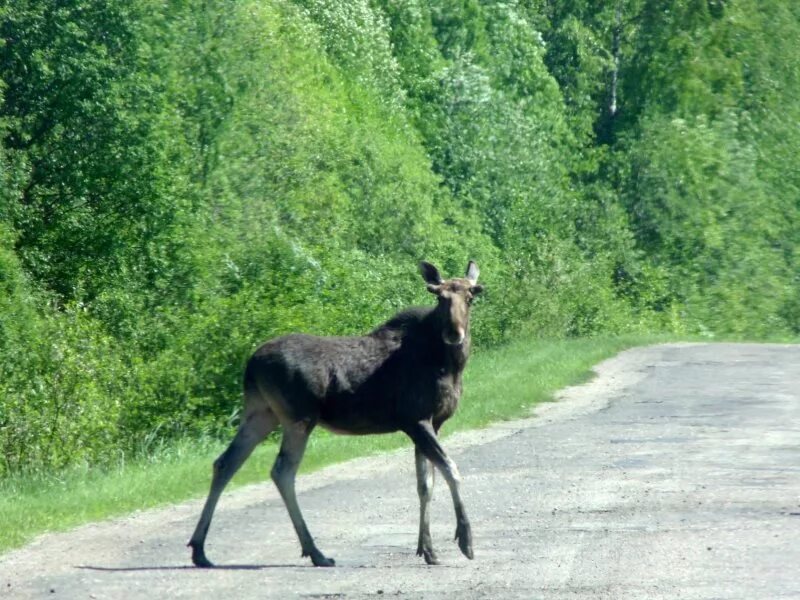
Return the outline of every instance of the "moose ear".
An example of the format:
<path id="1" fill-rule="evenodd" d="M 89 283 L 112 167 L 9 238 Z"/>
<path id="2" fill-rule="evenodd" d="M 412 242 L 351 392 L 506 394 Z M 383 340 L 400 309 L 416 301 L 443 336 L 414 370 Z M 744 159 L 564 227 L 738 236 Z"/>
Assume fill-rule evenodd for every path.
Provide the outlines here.
<path id="1" fill-rule="evenodd" d="M 421 261 L 419 266 L 422 277 L 429 286 L 437 286 L 442 283 L 442 279 L 436 267 L 433 265 L 425 261 Z"/>
<path id="2" fill-rule="evenodd" d="M 442 289 L 443 288 L 439 285 L 435 285 L 429 284 L 426 287 L 427 291 L 435 295 L 439 295 L 441 293 Z"/>
<path id="3" fill-rule="evenodd" d="M 466 277 L 470 282 L 473 286 L 477 283 L 478 277 L 480 272 L 477 265 L 474 261 L 469 261 L 466 272 Z"/>

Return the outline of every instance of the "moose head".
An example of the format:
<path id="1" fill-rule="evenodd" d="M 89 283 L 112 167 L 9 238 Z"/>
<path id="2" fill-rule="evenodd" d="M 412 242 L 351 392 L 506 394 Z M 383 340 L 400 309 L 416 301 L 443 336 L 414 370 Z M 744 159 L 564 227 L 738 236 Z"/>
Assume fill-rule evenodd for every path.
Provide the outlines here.
<path id="1" fill-rule="evenodd" d="M 449 345 L 462 345 L 469 335 L 469 317 L 470 307 L 474 297 L 483 291 L 483 286 L 477 284 L 479 273 L 478 265 L 473 261 L 468 262 L 465 277 L 444 280 L 435 266 L 423 260 L 420 264 L 420 272 L 427 285 L 427 290 L 437 296 L 438 304 L 436 311 L 442 325 L 442 340 Z"/>

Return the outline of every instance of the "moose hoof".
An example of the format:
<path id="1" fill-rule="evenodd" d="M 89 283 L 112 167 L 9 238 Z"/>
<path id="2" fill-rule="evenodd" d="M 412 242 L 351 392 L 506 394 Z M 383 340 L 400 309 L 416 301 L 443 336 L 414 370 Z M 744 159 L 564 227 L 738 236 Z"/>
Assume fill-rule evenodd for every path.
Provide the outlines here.
<path id="1" fill-rule="evenodd" d="M 418 551 L 418 555 L 422 555 L 425 561 L 428 565 L 437 565 L 441 564 L 435 552 L 431 549 L 422 549 L 424 550 Z"/>
<path id="2" fill-rule="evenodd" d="M 192 546 L 192 561 L 194 565 L 200 568 L 212 568 L 215 566 L 207 558 L 204 553 L 203 549 Z"/>
<path id="3" fill-rule="evenodd" d="M 474 556 L 472 545 L 472 535 L 470 526 L 468 522 L 459 522 L 456 529 L 455 538 L 461 551 L 468 559 L 472 560 Z"/>
<path id="4" fill-rule="evenodd" d="M 324 556 L 321 552 L 315 549 L 315 550 L 311 552 L 303 555 L 306 556 L 310 556 L 311 559 L 314 566 L 319 567 L 335 567 L 335 560 L 332 558 L 328 558 Z"/>

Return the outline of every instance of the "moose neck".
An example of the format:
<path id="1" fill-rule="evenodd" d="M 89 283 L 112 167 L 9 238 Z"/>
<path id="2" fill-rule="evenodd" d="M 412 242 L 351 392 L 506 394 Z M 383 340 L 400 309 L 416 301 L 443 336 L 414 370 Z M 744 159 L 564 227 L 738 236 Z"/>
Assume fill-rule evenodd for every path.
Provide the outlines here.
<path id="1" fill-rule="evenodd" d="M 443 332 L 446 325 L 446 315 L 442 315 L 441 311 L 437 310 L 433 310 L 429 315 L 432 334 L 435 340 L 434 343 L 439 350 L 440 355 L 443 360 L 445 369 L 453 374 L 458 376 L 462 372 L 466 365 L 469 356 L 471 341 L 470 334 L 469 321 L 468 317 L 465 323 L 465 335 L 461 344 L 448 344 L 444 342 L 443 336 Z"/>
<path id="2" fill-rule="evenodd" d="M 448 368 L 458 375 L 462 372 L 466 365 L 469 356 L 470 346 L 470 338 L 468 328 L 465 337 L 462 343 L 458 345 L 452 345 L 444 344 L 445 348 L 445 352 Z"/>

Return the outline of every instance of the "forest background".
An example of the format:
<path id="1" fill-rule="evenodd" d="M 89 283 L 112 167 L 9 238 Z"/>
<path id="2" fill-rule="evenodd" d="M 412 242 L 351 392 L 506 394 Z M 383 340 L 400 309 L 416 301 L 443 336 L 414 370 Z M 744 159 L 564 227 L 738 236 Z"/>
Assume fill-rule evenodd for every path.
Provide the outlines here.
<path id="1" fill-rule="evenodd" d="M 430 303 L 415 267 L 420 258 L 434 262 L 448 275 L 461 274 L 469 258 L 478 261 L 487 291 L 476 307 L 473 335 L 478 350 L 524 336 L 559 338 L 648 332 L 762 338 L 800 335 L 800 45 L 800 4 L 792 0 L 616 0 L 436 0 L 1 0 L 0 13 L 0 475 L 119 462 L 176 439 L 227 436 L 239 413 L 241 366 L 259 342 L 289 331 L 329 334 L 364 333 L 408 304 Z"/>

